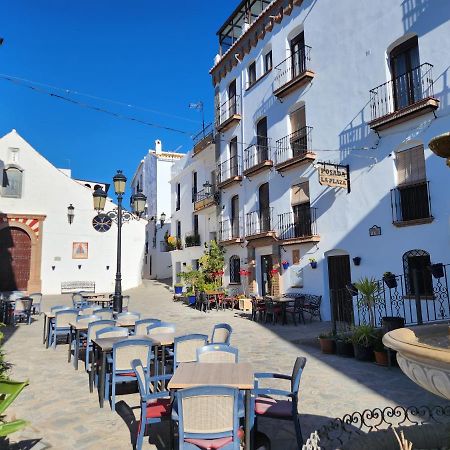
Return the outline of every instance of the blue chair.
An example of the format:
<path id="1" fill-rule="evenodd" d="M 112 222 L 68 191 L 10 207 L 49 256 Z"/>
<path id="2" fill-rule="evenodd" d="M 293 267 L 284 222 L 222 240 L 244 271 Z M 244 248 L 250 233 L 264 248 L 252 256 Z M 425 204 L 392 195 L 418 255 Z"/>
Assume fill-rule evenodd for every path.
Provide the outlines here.
<path id="1" fill-rule="evenodd" d="M 113 326 L 109 327 L 106 327 L 96 332 L 96 338 L 102 338 L 121 337 L 126 337 L 130 334 L 128 334 L 128 329 L 123 327 L 120 327 Z M 112 357 L 110 361 L 112 364 Z"/>
<path id="2" fill-rule="evenodd" d="M 147 335 L 152 336 L 150 335 L 165 333 L 175 333 L 175 331 L 176 327 L 174 323 L 165 322 L 161 322 L 150 325 L 147 328 Z"/>
<path id="3" fill-rule="evenodd" d="M 307 360 L 305 357 L 298 357 L 295 362 L 291 376 L 282 374 L 272 373 L 255 373 L 255 388 L 253 392 L 255 396 L 254 401 L 255 405 L 254 409 L 255 415 L 254 425 L 255 433 L 257 428 L 257 419 L 259 416 L 283 420 L 289 420 L 294 422 L 298 448 L 302 448 L 303 444 L 303 440 L 298 411 L 298 395 L 301 376 Z M 262 379 L 281 379 L 290 381 L 291 389 L 290 391 L 268 388 L 259 388 L 259 380 Z M 273 395 L 289 398 L 287 399 L 277 399 L 270 397 Z"/>
<path id="4" fill-rule="evenodd" d="M 234 388 L 219 386 L 201 386 L 179 390 L 176 393 L 179 429 L 179 450 L 213 449 L 230 450 L 240 450 L 241 434 L 239 428 L 238 405 L 239 390 Z"/>
<path id="5" fill-rule="evenodd" d="M 17 322 L 24 321 L 29 325 L 31 324 L 31 319 L 32 307 L 33 299 L 29 297 L 22 297 L 16 300 L 14 304 L 14 308 L 12 312 L 13 324 L 16 326 Z"/>
<path id="6" fill-rule="evenodd" d="M 225 344 L 209 344 L 197 349 L 197 361 L 201 363 L 238 363 L 238 349 Z"/>
<path id="7" fill-rule="evenodd" d="M 105 398 L 111 398 L 111 409 L 115 412 L 115 407 L 116 387 L 117 383 L 136 381 L 136 376 L 131 364 L 134 359 L 141 360 L 146 372 L 150 373 L 150 362 L 152 358 L 152 343 L 146 339 L 136 339 L 130 340 L 126 340 L 117 342 L 113 344 L 112 353 L 112 365 L 111 372 L 107 374 L 105 386 Z"/>
<path id="8" fill-rule="evenodd" d="M 185 362 L 193 362 L 197 361 L 197 349 L 203 347 L 207 344 L 208 336 L 203 334 L 192 334 L 174 338 L 174 371 L 180 363 Z"/>
<path id="9" fill-rule="evenodd" d="M 86 340 L 85 369 L 88 372 L 90 372 L 90 356 L 92 349 L 92 339 L 96 337 L 96 333 L 100 330 L 107 327 L 115 326 L 116 322 L 113 320 L 98 320 L 88 324 L 88 328 Z"/>
<path id="10" fill-rule="evenodd" d="M 32 298 L 33 300 L 32 309 L 32 313 L 35 314 L 36 314 L 37 311 L 40 315 L 41 311 L 42 299 L 43 294 L 39 292 L 35 292 L 28 295 L 28 297 Z"/>
<path id="11" fill-rule="evenodd" d="M 215 324 L 212 332 L 211 343 L 216 343 L 220 344 L 221 343 L 229 345 L 232 332 L 232 327 L 228 324 L 224 323 Z"/>
<path id="12" fill-rule="evenodd" d="M 55 305 L 50 308 L 50 311 L 53 313 L 57 311 L 62 310 L 73 309 L 69 306 L 63 305 Z"/>
<path id="13" fill-rule="evenodd" d="M 141 450 L 147 425 L 161 422 L 165 420 L 170 422 L 171 429 L 170 434 L 170 443 L 169 448 L 173 448 L 172 444 L 173 432 L 172 427 L 171 412 L 172 408 L 171 403 L 170 392 L 166 390 L 157 391 L 150 388 L 160 381 L 165 381 L 170 379 L 170 375 L 156 376 L 151 376 L 144 366 L 141 360 L 134 359 L 131 364 L 138 382 L 138 386 L 140 397 L 141 408 L 136 447 L 137 450 Z M 162 383 L 161 386 L 164 387 L 166 383 Z M 177 420 L 179 418 L 175 416 Z"/>
<path id="14" fill-rule="evenodd" d="M 72 299 L 73 307 L 79 309 L 80 309 L 85 306 L 87 306 L 87 303 L 81 293 L 73 293 L 72 295 Z"/>
<path id="15" fill-rule="evenodd" d="M 67 340 L 69 336 L 70 330 L 70 322 L 76 322 L 78 315 L 79 310 L 75 309 L 61 309 L 55 311 L 55 319 L 51 322 L 50 327 L 50 339 L 49 341 L 55 350 L 56 349 L 57 341 L 57 336 L 65 335 Z"/>
<path id="16" fill-rule="evenodd" d="M 136 320 L 136 321 L 140 319 L 140 313 L 136 312 L 128 312 L 117 313 L 116 320 L 119 321 L 122 319 L 127 320 L 132 319 Z"/>
<path id="17" fill-rule="evenodd" d="M 157 324 L 161 322 L 161 320 L 152 318 L 147 318 L 149 319 L 142 319 L 135 322 L 134 333 L 136 335 L 147 335 L 147 328 L 151 325 Z"/>
<path id="18" fill-rule="evenodd" d="M 112 309 L 106 308 L 95 309 L 94 313 L 99 319 L 106 320 L 112 320 L 114 316 L 114 312 Z"/>

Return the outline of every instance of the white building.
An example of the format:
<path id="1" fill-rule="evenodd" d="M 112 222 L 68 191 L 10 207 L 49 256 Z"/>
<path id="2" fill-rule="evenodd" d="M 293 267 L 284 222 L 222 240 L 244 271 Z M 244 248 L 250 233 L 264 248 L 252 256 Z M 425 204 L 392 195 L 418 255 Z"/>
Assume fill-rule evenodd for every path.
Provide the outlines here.
<path id="1" fill-rule="evenodd" d="M 216 167 L 215 144 L 212 138 L 212 134 L 207 131 L 195 144 L 193 150 L 187 153 L 183 159 L 173 166 L 171 182 L 172 197 L 171 226 L 171 235 L 177 238 L 177 248 L 169 252 L 172 259 L 172 278 L 174 283 L 179 280 L 178 274 L 188 267 L 198 268 L 198 260 L 203 255 L 206 245 L 217 237 L 217 214 L 218 192 L 216 192 Z"/>
<path id="2" fill-rule="evenodd" d="M 101 232 L 94 229 L 93 219 L 97 214 L 93 208 L 92 188 L 84 186 L 85 181 L 71 179 L 69 170 L 58 170 L 28 143 L 14 130 L 0 139 L 0 168 L 2 175 L 0 195 L 0 291 L 21 290 L 32 292 L 40 291 L 46 294 L 60 294 L 72 282 L 80 282 L 80 286 L 93 281 L 96 292 L 113 292 L 116 266 L 116 250 L 117 228 L 113 222 L 110 231 Z M 130 221 L 122 229 L 122 264 L 123 289 L 128 289 L 139 285 L 141 281 L 141 271 L 144 248 L 144 222 Z M 74 208 L 73 223 L 68 222 L 68 207 L 71 203 Z M 105 211 L 113 210 L 115 206 L 108 198 Z M 105 187 L 105 183 L 94 183 Z M 104 228 L 96 224 L 98 230 Z"/>
<path id="3" fill-rule="evenodd" d="M 183 158 L 184 154 L 175 152 L 166 152 L 162 150 L 162 140 L 155 140 L 155 149 L 149 150 L 147 154 L 141 161 L 133 177 L 131 184 L 133 192 L 142 191 L 147 198 L 147 207 L 144 217 L 149 220 L 146 229 L 146 240 L 143 270 L 143 277 L 149 279 L 163 279 L 171 277 L 171 257 L 165 250 L 164 235 L 170 232 L 170 221 L 161 222 L 160 218 L 165 216 L 169 219 L 170 213 L 170 202 L 171 194 L 170 187 L 171 169 L 174 163 Z"/>
<path id="4" fill-rule="evenodd" d="M 250 284 L 258 294 L 296 291 L 323 295 L 322 316 L 327 319 L 345 310 L 351 320 L 352 302 L 345 288 L 347 283 L 366 275 L 379 279 L 386 270 L 402 276 L 401 308 L 410 309 L 414 291 L 412 269 L 419 269 L 425 278 L 419 282 L 420 298 L 426 298 L 434 280 L 426 269 L 430 262 L 450 263 L 449 232 L 450 197 L 448 191 L 450 172 L 441 159 L 434 156 L 428 148 L 430 138 L 449 130 L 450 119 L 449 55 L 450 45 L 450 3 L 443 1 L 422 3 L 399 0 L 357 1 L 244 0 L 218 32 L 220 51 L 211 70 L 215 90 L 217 140 L 219 144 L 218 185 L 221 193 L 220 242 L 227 246 L 226 282 L 240 283 L 239 268 L 251 269 Z M 319 184 L 319 170 L 337 170 L 324 177 Z M 445 297 L 444 317 L 448 317 L 448 291 Z M 309 258 L 317 260 L 317 269 L 311 267 Z M 285 260 L 290 266 L 286 271 L 279 266 Z M 351 185 L 346 185 L 347 166 Z M 414 312 L 409 311 L 409 321 L 414 321 Z"/>

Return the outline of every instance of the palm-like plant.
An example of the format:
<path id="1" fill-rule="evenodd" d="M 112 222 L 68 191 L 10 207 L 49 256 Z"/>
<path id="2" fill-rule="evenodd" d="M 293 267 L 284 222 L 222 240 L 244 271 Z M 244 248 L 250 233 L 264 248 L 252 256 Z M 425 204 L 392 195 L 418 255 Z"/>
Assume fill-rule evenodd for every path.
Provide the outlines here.
<path id="1" fill-rule="evenodd" d="M 353 284 L 358 290 L 361 296 L 357 301 L 357 307 L 364 307 L 368 309 L 370 325 L 375 328 L 375 317 L 374 306 L 380 302 L 381 298 L 379 294 L 379 287 L 377 281 L 372 277 L 364 277 Z"/>

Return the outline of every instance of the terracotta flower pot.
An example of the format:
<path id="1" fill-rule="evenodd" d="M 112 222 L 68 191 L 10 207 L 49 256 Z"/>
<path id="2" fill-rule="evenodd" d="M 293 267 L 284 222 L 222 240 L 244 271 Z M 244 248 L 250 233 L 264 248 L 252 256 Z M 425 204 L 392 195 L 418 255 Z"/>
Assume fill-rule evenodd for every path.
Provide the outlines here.
<path id="1" fill-rule="evenodd" d="M 334 354 L 336 345 L 335 340 L 330 338 L 319 338 L 320 345 L 322 353 L 327 354 Z"/>
<path id="2" fill-rule="evenodd" d="M 374 351 L 375 358 L 375 362 L 377 365 L 384 366 L 388 366 L 388 355 L 386 351 Z"/>

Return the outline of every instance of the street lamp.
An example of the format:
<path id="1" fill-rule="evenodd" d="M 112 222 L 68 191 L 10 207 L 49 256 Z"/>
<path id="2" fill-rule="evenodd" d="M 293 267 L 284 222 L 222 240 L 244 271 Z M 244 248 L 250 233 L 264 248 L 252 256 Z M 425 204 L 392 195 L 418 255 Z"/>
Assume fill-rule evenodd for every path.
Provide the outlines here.
<path id="1" fill-rule="evenodd" d="M 101 188 L 99 188 L 94 191 L 93 195 L 94 209 L 99 212 L 104 210 L 105 205 L 107 196 L 106 192 Z"/>
<path id="2" fill-rule="evenodd" d="M 206 197 L 211 195 L 212 184 L 208 181 L 206 181 L 203 185 Z"/>
<path id="3" fill-rule="evenodd" d="M 73 223 L 74 217 L 74 209 L 75 209 L 73 205 L 71 204 L 70 204 L 67 209 L 67 213 L 68 223 L 71 224 Z"/>
<path id="4" fill-rule="evenodd" d="M 147 198 L 146 197 L 142 192 L 143 191 L 138 191 L 138 192 L 132 195 L 131 198 L 131 202 L 133 211 L 136 215 L 140 216 L 144 211 Z"/>
<path id="5" fill-rule="evenodd" d="M 163 212 L 162 211 L 160 218 L 161 229 L 164 225 L 164 223 L 166 219 L 166 214 Z"/>

